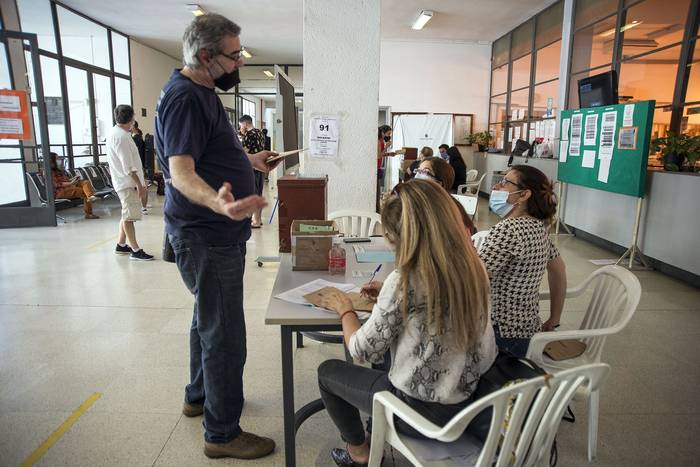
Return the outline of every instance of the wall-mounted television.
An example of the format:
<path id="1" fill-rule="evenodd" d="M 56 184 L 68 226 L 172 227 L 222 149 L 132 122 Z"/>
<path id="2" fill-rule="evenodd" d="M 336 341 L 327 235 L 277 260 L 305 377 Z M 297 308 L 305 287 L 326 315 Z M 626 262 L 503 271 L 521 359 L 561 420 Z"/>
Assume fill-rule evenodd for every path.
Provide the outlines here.
<path id="1" fill-rule="evenodd" d="M 580 108 L 586 108 L 618 104 L 618 88 L 617 73 L 613 70 L 607 72 L 585 78 L 578 81 L 578 89 Z"/>

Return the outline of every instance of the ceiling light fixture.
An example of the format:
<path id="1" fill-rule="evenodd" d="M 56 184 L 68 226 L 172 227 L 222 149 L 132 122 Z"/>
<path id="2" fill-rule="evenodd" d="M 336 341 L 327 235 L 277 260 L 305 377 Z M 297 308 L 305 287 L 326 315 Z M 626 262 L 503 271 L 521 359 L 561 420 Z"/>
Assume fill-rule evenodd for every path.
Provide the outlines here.
<path id="1" fill-rule="evenodd" d="M 270 78 L 274 78 L 274 74 L 268 70 L 263 70 L 263 72 L 266 76 Z"/>
<path id="2" fill-rule="evenodd" d="M 417 30 L 421 30 L 426 24 L 433 16 L 433 11 L 427 10 L 421 10 L 421 11 L 418 17 L 414 22 L 411 29 Z"/>
<path id="3" fill-rule="evenodd" d="M 246 48 L 242 48 L 241 54 L 247 59 L 249 59 L 253 57 L 253 56 Z"/>
<path id="4" fill-rule="evenodd" d="M 206 10 L 205 10 L 197 4 L 187 4 L 186 7 L 194 16 L 201 16 L 207 14 Z"/>
<path id="5" fill-rule="evenodd" d="M 644 22 L 635 20 L 625 25 L 620 28 L 620 32 L 623 32 L 630 29 L 635 27 L 638 26 Z M 599 34 L 599 37 L 607 37 L 613 35 L 615 32 L 615 28 L 611 29 Z"/>

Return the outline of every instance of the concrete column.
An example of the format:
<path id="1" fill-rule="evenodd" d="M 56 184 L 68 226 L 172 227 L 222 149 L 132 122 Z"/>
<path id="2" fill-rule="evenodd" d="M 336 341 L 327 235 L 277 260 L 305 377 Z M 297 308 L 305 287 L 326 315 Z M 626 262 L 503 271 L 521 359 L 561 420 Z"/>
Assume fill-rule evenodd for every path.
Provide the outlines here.
<path id="1" fill-rule="evenodd" d="M 304 146 L 308 147 L 310 118 L 315 114 L 337 114 L 341 115 L 339 153 L 337 159 L 331 161 L 314 159 L 307 154 L 301 161 L 301 171 L 304 176 L 319 176 L 328 175 L 328 212 L 344 209 L 356 209 L 374 212 L 375 204 L 377 166 L 376 159 L 380 49 L 380 0 L 304 0 L 303 62 L 304 112 Z"/>

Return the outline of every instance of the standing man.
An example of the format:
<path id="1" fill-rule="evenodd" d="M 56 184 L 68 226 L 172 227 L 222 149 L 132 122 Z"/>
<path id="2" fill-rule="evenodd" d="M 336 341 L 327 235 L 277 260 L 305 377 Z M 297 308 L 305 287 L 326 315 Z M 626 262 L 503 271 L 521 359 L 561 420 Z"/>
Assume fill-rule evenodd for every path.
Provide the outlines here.
<path id="1" fill-rule="evenodd" d="M 252 117 L 248 115 L 243 115 L 239 120 L 240 131 L 243 137 L 242 144 L 245 150 L 249 154 L 255 154 L 265 150 L 265 138 L 262 132 L 258 129 L 254 127 Z M 255 182 L 255 192 L 258 196 L 262 195 L 264 183 L 264 173 L 258 170 L 254 170 Z M 260 228 L 262 225 L 261 214 L 262 216 L 262 208 L 253 212 L 251 228 Z"/>
<path id="2" fill-rule="evenodd" d="M 266 165 L 266 160 L 275 154 L 268 151 L 247 155 L 235 134 L 214 88 L 226 91 L 238 84 L 238 68 L 244 64 L 241 56 L 240 27 L 221 15 L 207 14 L 196 18 L 186 29 L 183 39 L 183 69 L 174 71 L 162 91 L 157 106 L 155 136 L 157 154 L 166 179 L 165 224 L 182 279 L 195 298 L 190 337 L 190 382 L 185 389 L 183 414 L 190 417 L 204 415 L 205 440 L 204 453 L 209 457 L 259 458 L 271 453 L 275 446 L 274 440 L 242 431 L 239 423 L 244 401 L 243 390 L 243 371 L 246 358 L 246 335 L 243 305 L 243 281 L 246 245 L 251 233 L 249 215 L 267 204 L 262 197 L 255 195 L 253 168 L 266 172 L 277 164 Z"/>
<path id="3" fill-rule="evenodd" d="M 145 187 L 142 181 L 143 169 L 137 148 L 131 136 L 131 131 L 134 120 L 134 109 L 128 105 L 119 105 L 113 110 L 116 124 L 109 132 L 106 139 L 108 161 L 114 189 L 118 195 L 122 208 L 118 242 L 115 252 L 121 255 L 129 254 L 132 260 L 148 261 L 153 260 L 153 256 L 144 252 L 136 241 L 134 222 L 142 219 L 142 199 L 147 196 Z"/>

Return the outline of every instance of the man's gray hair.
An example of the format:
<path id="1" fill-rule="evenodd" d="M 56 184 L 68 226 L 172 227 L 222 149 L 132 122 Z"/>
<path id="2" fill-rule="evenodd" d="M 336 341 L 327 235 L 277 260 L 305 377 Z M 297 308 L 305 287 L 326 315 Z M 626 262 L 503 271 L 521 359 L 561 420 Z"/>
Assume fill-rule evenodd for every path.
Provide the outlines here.
<path id="1" fill-rule="evenodd" d="M 223 38 L 228 35 L 237 36 L 240 34 L 241 28 L 235 23 L 221 15 L 215 14 L 205 14 L 194 19 L 186 29 L 183 36 L 183 64 L 191 68 L 197 68 L 201 66 L 197 55 L 201 49 L 207 50 L 212 58 L 222 52 L 221 46 Z"/>

